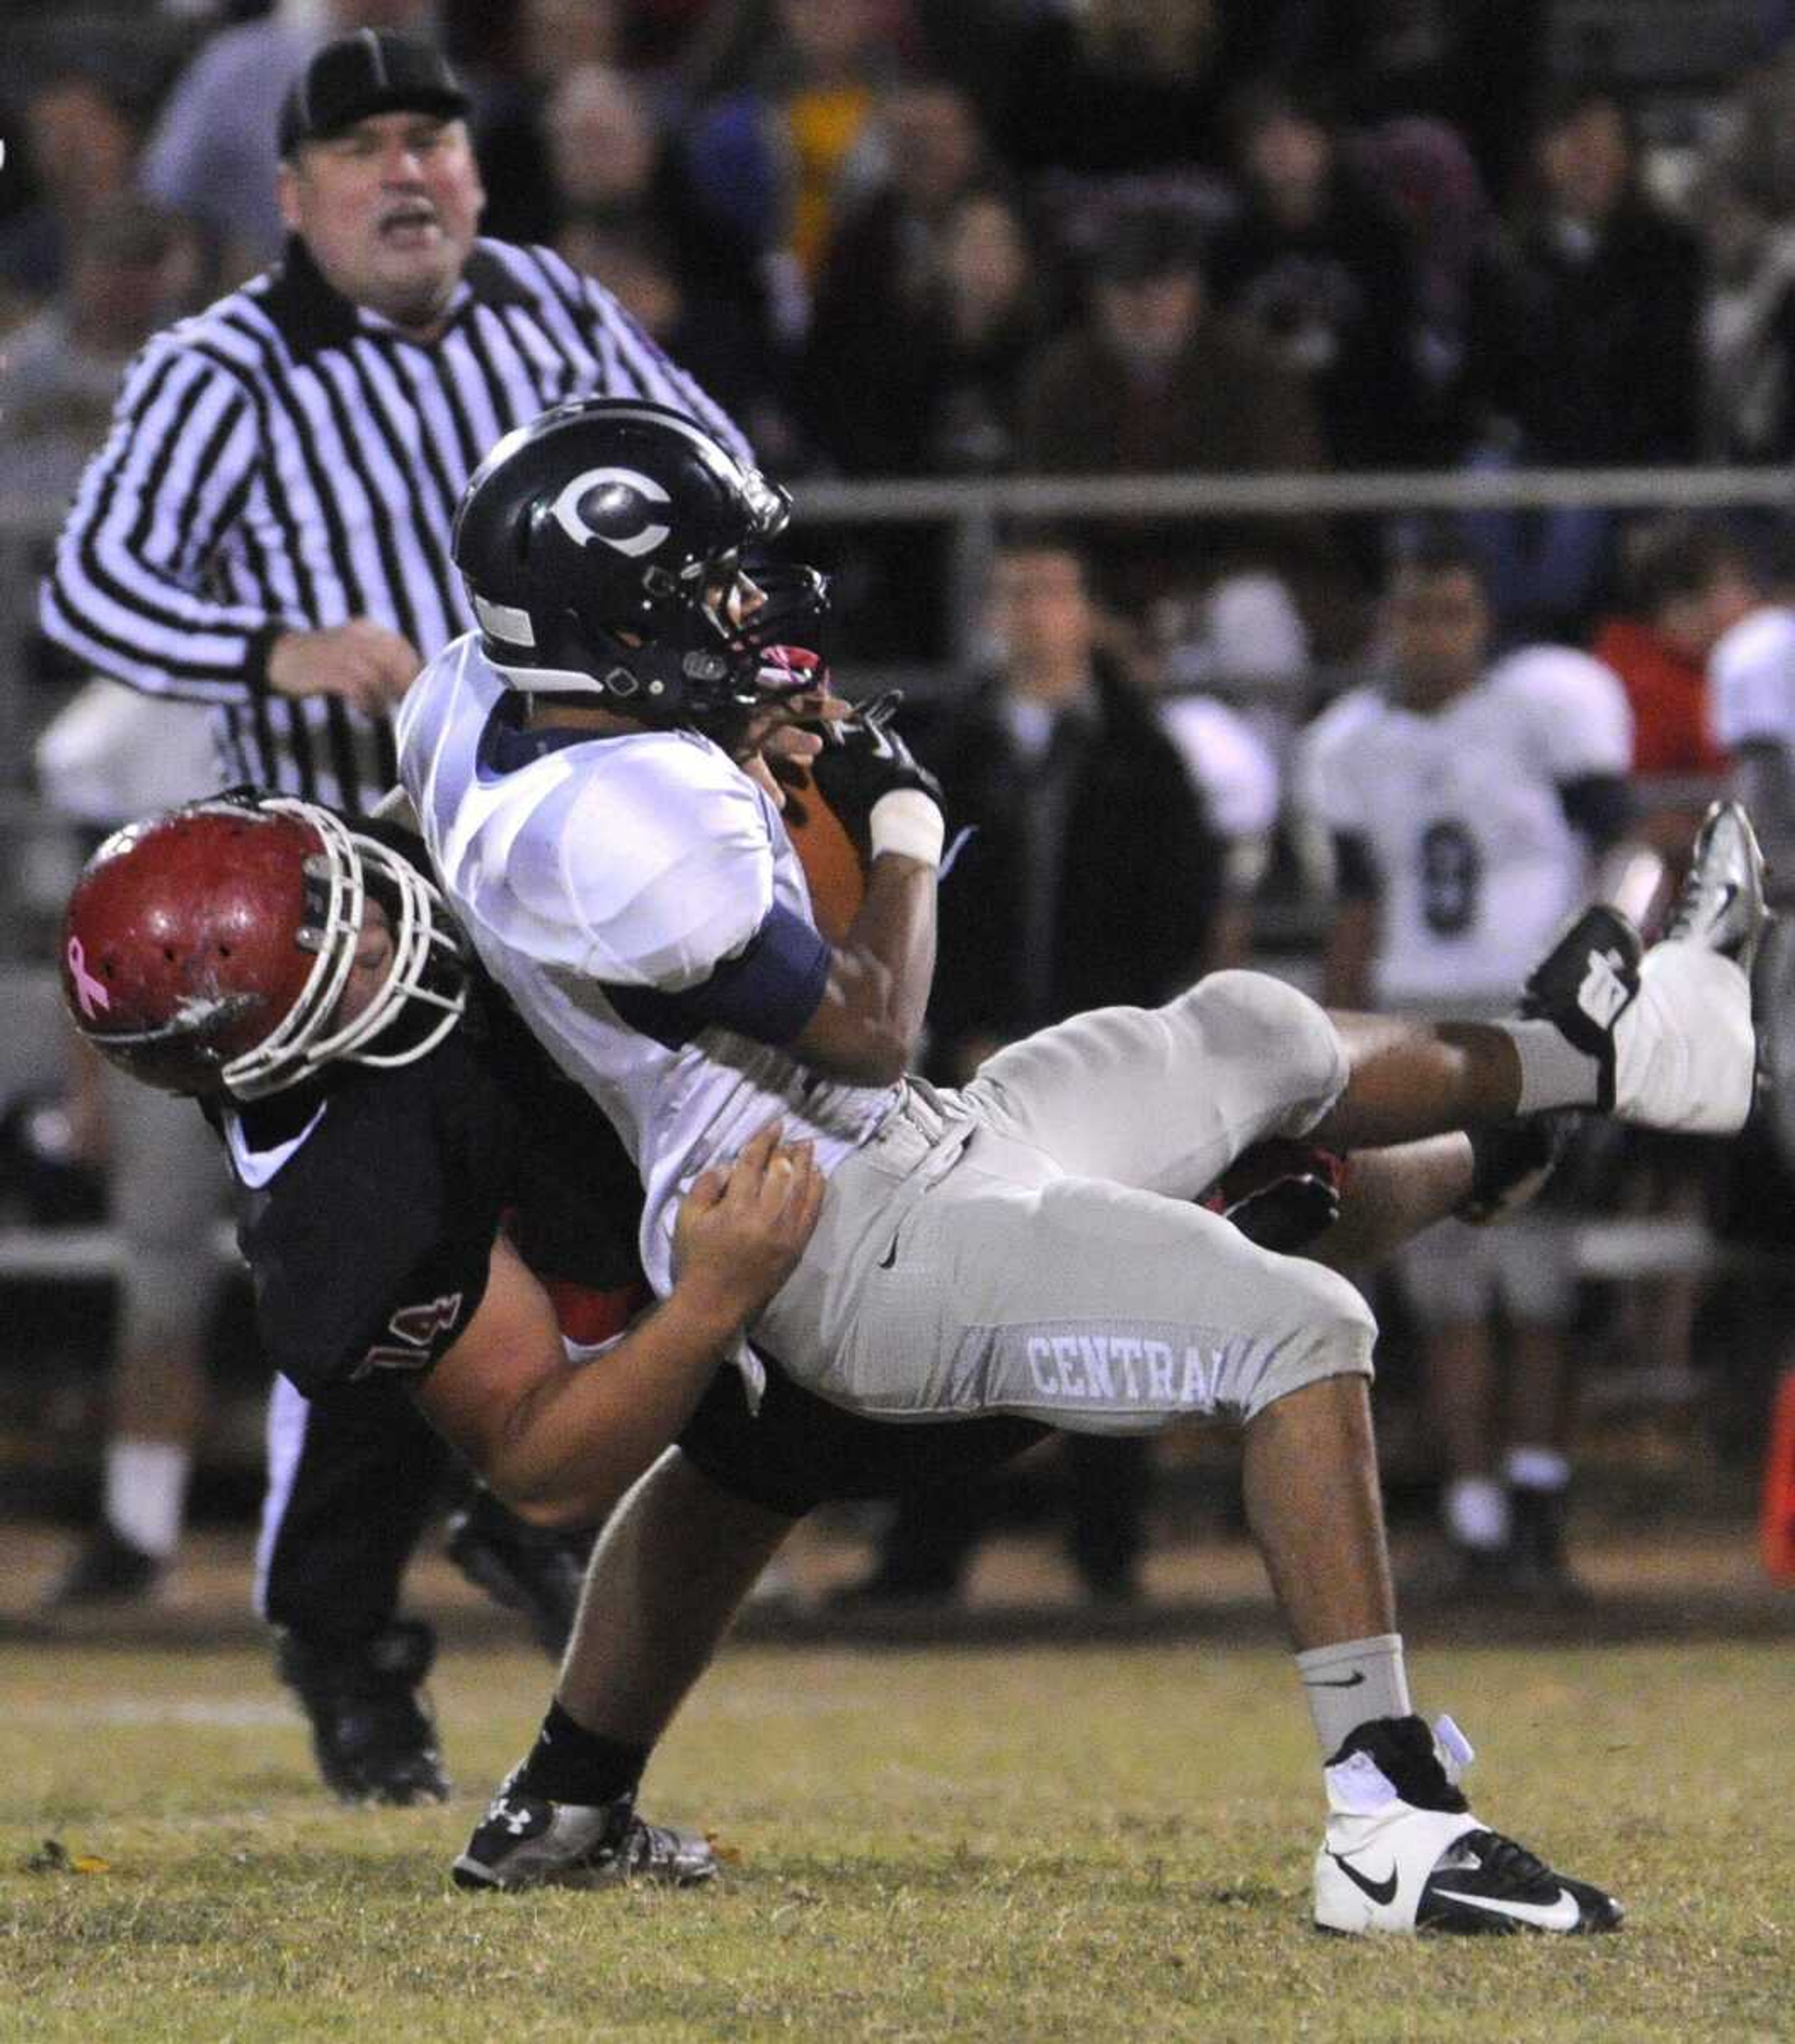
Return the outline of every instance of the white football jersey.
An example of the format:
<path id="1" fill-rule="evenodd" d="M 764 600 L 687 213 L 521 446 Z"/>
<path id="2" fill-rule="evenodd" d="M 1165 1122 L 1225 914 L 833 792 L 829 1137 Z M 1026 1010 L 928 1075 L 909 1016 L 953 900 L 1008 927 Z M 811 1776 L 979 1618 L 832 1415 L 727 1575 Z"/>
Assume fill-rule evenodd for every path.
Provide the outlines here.
<path id="1" fill-rule="evenodd" d="M 1480 682 L 1433 715 L 1408 709 L 1379 688 L 1360 688 L 1331 705 L 1306 733 L 1302 776 L 1306 798 L 1329 829 L 1362 839 L 1379 869 L 1383 915 L 1375 989 L 1379 1005 L 1460 1011 L 1509 1008 L 1562 923 L 1582 901 L 1589 876 L 1586 844 L 1565 816 L 1562 786 L 1591 775 L 1626 775 L 1632 754 L 1631 713 L 1619 680 L 1601 663 L 1569 648 L 1542 646 L 1521 649 L 1494 664 Z"/>
<path id="2" fill-rule="evenodd" d="M 669 1289 L 673 1220 L 677 1199 L 704 1168 L 734 1155 L 769 1118 L 783 1117 L 787 1141 L 811 1139 L 825 1174 L 872 1135 L 899 1098 L 899 1089 L 861 1087 L 822 1078 L 782 1051 L 701 1017 L 677 999 L 741 956 L 777 907 L 815 929 L 804 870 L 771 801 L 714 743 L 683 729 L 580 740 L 504 772 L 494 764 L 495 713 L 511 695 L 468 634 L 432 659 L 407 694 L 397 720 L 401 774 L 447 896 L 485 965 L 558 1062 L 606 1112 L 637 1164 L 646 1194 L 641 1238 L 642 1266 L 658 1293 Z"/>
<path id="3" fill-rule="evenodd" d="M 1709 667 L 1713 721 L 1719 743 L 1731 751 L 1755 743 L 1795 747 L 1795 609 L 1767 605 L 1751 613 L 1720 637 L 1711 652 Z"/>
<path id="4" fill-rule="evenodd" d="M 1276 822 L 1279 797 L 1279 767 L 1271 749 L 1248 722 L 1229 705 L 1209 695 L 1187 695 L 1164 699 L 1160 707 L 1160 722 L 1184 760 L 1187 770 L 1202 795 L 1206 818 L 1220 836 L 1229 839 L 1259 836 L 1269 833 Z"/>

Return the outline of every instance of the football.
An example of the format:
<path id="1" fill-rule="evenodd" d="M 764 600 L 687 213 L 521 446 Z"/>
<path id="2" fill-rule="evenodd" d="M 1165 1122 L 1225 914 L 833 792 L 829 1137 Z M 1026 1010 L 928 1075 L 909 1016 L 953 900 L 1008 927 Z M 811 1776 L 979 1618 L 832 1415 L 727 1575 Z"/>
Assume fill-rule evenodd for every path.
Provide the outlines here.
<path id="1" fill-rule="evenodd" d="M 779 772 L 786 801 L 782 819 L 805 870 L 818 929 L 831 944 L 839 944 L 859 911 L 865 896 L 866 875 L 861 856 L 844 826 L 823 797 L 808 773 L 793 763 L 784 763 Z"/>

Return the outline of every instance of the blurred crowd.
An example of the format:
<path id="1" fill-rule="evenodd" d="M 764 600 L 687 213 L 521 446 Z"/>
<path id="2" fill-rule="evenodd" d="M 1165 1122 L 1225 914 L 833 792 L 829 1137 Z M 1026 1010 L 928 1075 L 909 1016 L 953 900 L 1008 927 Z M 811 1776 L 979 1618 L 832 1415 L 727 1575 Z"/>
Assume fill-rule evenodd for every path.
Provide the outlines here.
<path id="1" fill-rule="evenodd" d="M 1568 33 L 1567 18 L 1627 12 L 1549 0 L 522 0 L 499 7 L 408 0 L 290 0 L 271 10 L 185 5 L 25 9 L 1 94 L 10 156 L 0 195 L 0 290 L 11 321 L 63 313 L 84 343 L 116 351 L 132 322 L 278 258 L 270 117 L 287 77 L 324 34 L 366 23 L 435 29 L 474 86 L 490 232 L 550 244 L 602 275 L 746 422 L 772 467 L 875 475 L 1131 468 L 1384 467 L 1506 460 L 1600 464 L 1784 459 L 1791 446 L 1789 126 L 1795 63 L 1775 41 L 1776 6 L 1694 7 L 1686 49 L 1661 35 L 1655 80 L 1624 75 L 1637 52 Z M 131 251 L 132 302 L 96 306 L 90 271 Z M 132 200 L 166 209 L 198 238 L 171 259 Z M 1716 13 L 1739 16 L 1730 70 L 1709 73 Z"/>
<path id="2" fill-rule="evenodd" d="M 171 0 L 160 6 L 15 6 L 0 98 L 0 504 L 59 508 L 102 436 L 122 368 L 150 332 L 281 257 L 273 193 L 275 106 L 311 48 L 346 28 L 401 26 L 436 34 L 472 87 L 490 233 L 549 245 L 600 279 L 744 426 L 768 470 L 788 479 L 1786 464 L 1795 445 L 1795 10 L 1774 5 L 1689 6 L 1686 35 L 1630 36 L 1627 7 L 1564 0 L 301 0 L 269 9 Z M 945 925 L 934 1062 L 951 1082 L 996 1043 L 1100 1001 L 1160 999 L 1191 971 L 1265 949 L 1264 886 L 1325 900 L 1338 882 L 1318 801 L 1294 805 L 1306 717 L 1335 686 L 1388 667 L 1389 544 L 1405 524 L 1287 516 L 1182 529 L 1143 518 L 999 548 L 977 647 L 924 736 L 988 854 Z M 1634 518 L 1588 507 L 1466 517 L 1456 532 L 1482 614 L 1476 657 L 1542 640 L 1594 649 L 1615 683 L 1631 772 L 1678 790 L 1649 805 L 1641 834 L 1674 854 L 1726 761 L 1705 707 L 1712 647 L 1780 572 L 1770 524 Z M 876 535 L 842 545 L 847 654 L 914 660 L 939 653 L 948 592 L 926 549 Z M 1085 1472 L 1074 1556 L 1095 1594 L 1137 1589 L 1138 1470 Z M 1600 1173 L 1606 1204 L 1691 1218 L 1711 1199 L 1709 1160 L 1657 1155 Z M 1670 1283 L 1630 1304 L 1627 1341 L 1674 1385 L 1693 1381 L 1694 1287 Z M 895 1543 L 878 1582 L 892 1593 L 950 1593 L 976 1530 L 968 1523 L 925 1556 Z M 1448 1529 L 1460 1547 L 1509 1540 L 1494 1426 L 1464 1450 L 1486 1486 Z M 1569 1420 L 1557 1412 L 1522 1444 L 1559 1489 Z M 1562 1329 L 1579 1308 L 1561 1284 L 1541 1315 Z"/>

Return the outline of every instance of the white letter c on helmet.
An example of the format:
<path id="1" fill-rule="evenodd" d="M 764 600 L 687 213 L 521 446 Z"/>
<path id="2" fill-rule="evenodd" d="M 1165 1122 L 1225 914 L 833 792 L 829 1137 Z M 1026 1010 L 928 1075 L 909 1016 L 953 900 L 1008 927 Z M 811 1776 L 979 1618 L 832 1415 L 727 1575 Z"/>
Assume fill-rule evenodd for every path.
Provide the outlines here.
<path id="1" fill-rule="evenodd" d="M 670 503 L 669 494 L 658 482 L 637 471 L 621 467 L 601 467 L 585 471 L 567 482 L 552 505 L 552 515 L 576 544 L 596 540 L 632 558 L 653 551 L 669 537 L 669 526 L 649 521 L 649 505 Z M 610 530 L 589 524 L 581 509 L 594 493 L 606 492 L 606 500 L 590 508 Z"/>

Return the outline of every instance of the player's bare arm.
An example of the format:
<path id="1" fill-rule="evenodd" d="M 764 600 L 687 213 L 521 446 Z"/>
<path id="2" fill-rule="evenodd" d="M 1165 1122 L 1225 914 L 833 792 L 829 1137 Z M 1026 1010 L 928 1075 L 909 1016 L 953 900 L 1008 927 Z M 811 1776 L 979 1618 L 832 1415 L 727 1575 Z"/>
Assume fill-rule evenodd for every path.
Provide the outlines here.
<path id="1" fill-rule="evenodd" d="M 820 1005 L 791 1048 L 807 1063 L 835 1077 L 866 1085 L 889 1084 L 901 1078 L 916 1059 L 935 963 L 937 877 L 946 828 L 940 784 L 916 759 L 891 723 L 896 699 L 886 697 L 826 726 L 823 743 L 808 765 L 811 778 L 861 852 L 867 875 L 865 899 L 834 953 Z"/>
<path id="2" fill-rule="evenodd" d="M 670 1296 L 598 1358 L 570 1367 L 549 1297 L 502 1236 L 494 1245 L 486 1295 L 462 1337 L 413 1391 L 420 1409 L 520 1515 L 540 1525 L 576 1527 L 598 1523 L 685 1424 L 715 1370 L 751 1316 L 789 1276 L 820 1214 L 824 1185 L 806 1145 L 781 1146 L 777 1123 L 755 1135 L 732 1166 L 702 1174 L 681 1205 L 675 1237 L 676 1281 Z"/>

